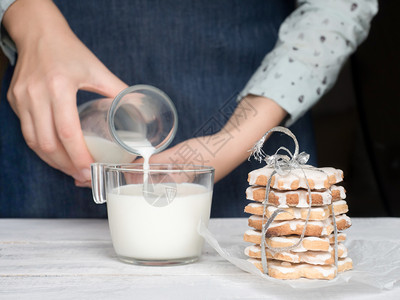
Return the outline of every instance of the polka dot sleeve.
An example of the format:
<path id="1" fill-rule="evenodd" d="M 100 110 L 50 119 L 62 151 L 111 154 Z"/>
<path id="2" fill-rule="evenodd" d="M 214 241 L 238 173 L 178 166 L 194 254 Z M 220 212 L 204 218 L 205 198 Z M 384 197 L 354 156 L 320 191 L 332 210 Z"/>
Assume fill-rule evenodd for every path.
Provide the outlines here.
<path id="1" fill-rule="evenodd" d="M 15 58 L 16 50 L 15 46 L 13 42 L 8 35 L 3 27 L 2 22 L 2 21 L 4 14 L 9 7 L 9 6 L 15 2 L 15 0 L 0 0 L 0 20 L 1 24 L 0 39 L 0 46 L 4 53 L 13 65 L 15 62 Z"/>
<path id="2" fill-rule="evenodd" d="M 372 18 L 377 13 L 378 7 L 376 0 L 304 0 L 299 2 L 299 6 L 284 22 L 280 27 L 278 41 L 273 51 L 266 56 L 237 99 L 241 99 L 248 94 L 268 97 L 276 102 L 289 113 L 289 117 L 285 126 L 290 126 L 319 100 L 321 96 L 329 90 L 335 82 L 341 67 L 349 56 L 354 52 L 356 48 L 367 36 Z"/>

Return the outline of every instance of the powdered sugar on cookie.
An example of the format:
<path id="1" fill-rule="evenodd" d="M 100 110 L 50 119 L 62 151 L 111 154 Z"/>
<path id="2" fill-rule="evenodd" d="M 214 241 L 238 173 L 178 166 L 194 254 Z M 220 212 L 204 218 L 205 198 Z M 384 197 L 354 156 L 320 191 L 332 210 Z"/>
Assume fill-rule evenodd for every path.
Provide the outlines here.
<path id="1" fill-rule="evenodd" d="M 268 199 L 269 203 L 283 208 L 290 206 L 299 207 L 308 207 L 309 196 L 308 195 L 308 191 L 303 189 L 299 189 L 294 191 L 282 191 L 271 189 L 269 195 Z M 317 206 L 329 205 L 332 201 L 336 201 L 341 199 L 345 199 L 346 197 L 345 189 L 340 186 L 333 185 L 328 189 L 320 191 L 311 191 L 312 205 Z M 262 186 L 249 186 L 246 190 L 246 199 L 261 202 L 265 201 L 265 192 L 266 188 Z"/>

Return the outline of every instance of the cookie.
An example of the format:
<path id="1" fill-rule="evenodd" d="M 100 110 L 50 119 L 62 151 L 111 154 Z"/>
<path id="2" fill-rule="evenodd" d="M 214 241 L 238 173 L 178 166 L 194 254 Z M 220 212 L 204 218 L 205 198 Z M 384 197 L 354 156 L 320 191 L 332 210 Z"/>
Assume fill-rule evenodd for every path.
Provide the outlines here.
<path id="1" fill-rule="evenodd" d="M 278 221 L 281 220 L 287 220 L 300 219 L 305 220 L 307 217 L 309 208 L 301 208 L 292 207 L 288 208 L 282 208 L 286 212 L 282 212 L 277 215 L 274 220 Z M 310 212 L 309 220 L 324 220 L 328 218 L 331 214 L 331 206 L 323 206 L 319 207 L 311 207 Z M 244 211 L 249 214 L 258 215 L 262 216 L 264 212 L 264 208 L 263 204 L 259 203 L 251 203 L 246 206 Z M 348 212 L 348 207 L 346 201 L 340 200 L 333 203 L 335 215 L 343 214 Z M 271 216 L 278 208 L 274 206 L 267 206 L 265 212 L 265 217 L 270 218 Z"/>
<path id="2" fill-rule="evenodd" d="M 307 263 L 315 265 L 327 265 L 334 264 L 334 249 L 331 245 L 327 251 L 316 251 L 296 252 L 290 251 L 278 252 L 274 252 L 269 249 L 266 249 L 266 254 L 267 258 L 294 263 Z M 253 245 L 246 247 L 245 252 L 246 255 L 252 258 L 261 258 L 261 246 L 257 245 Z M 343 258 L 347 257 L 347 249 L 342 243 L 338 243 L 338 257 Z"/>
<path id="3" fill-rule="evenodd" d="M 290 251 L 296 252 L 315 251 L 328 251 L 330 244 L 334 244 L 334 235 L 333 234 L 323 237 L 304 237 L 301 244 L 297 247 Z M 291 236 L 271 237 L 266 238 L 266 242 L 270 247 L 277 248 L 289 247 L 294 245 L 298 242 L 300 237 L 296 235 Z M 251 230 L 247 230 L 244 235 L 244 241 L 260 245 L 261 243 L 261 231 Z M 346 233 L 338 233 L 337 238 L 339 242 L 344 242 L 346 239 Z"/>
<path id="4" fill-rule="evenodd" d="M 295 235 L 301 235 L 305 224 L 305 220 L 290 220 L 288 221 L 276 221 L 272 222 L 267 231 L 266 234 L 267 237 L 272 236 Z M 329 235 L 333 232 L 334 228 L 332 222 L 333 221 L 329 218 L 321 221 L 309 221 L 306 228 L 305 232 L 305 236 L 322 236 Z M 263 224 L 267 223 L 267 219 L 257 215 L 251 215 L 248 220 L 248 225 L 256 229 L 261 230 Z M 336 221 L 337 229 L 341 231 L 350 227 L 351 225 L 351 220 L 347 215 L 343 214 L 343 215 L 336 216 Z"/>
<path id="5" fill-rule="evenodd" d="M 282 175 L 277 173 L 272 176 L 271 183 L 272 188 L 280 190 L 295 190 L 300 188 L 307 189 L 307 180 L 310 189 L 316 189 L 318 190 L 327 189 L 332 185 L 341 182 L 343 179 L 343 171 L 341 170 L 329 167 L 321 168 L 315 168 L 306 164 L 303 169 L 297 168 L 290 171 Z M 266 186 L 269 178 L 274 170 L 274 168 L 267 166 L 251 171 L 248 175 L 248 181 L 250 185 L 255 185 Z"/>
<path id="6" fill-rule="evenodd" d="M 344 200 L 340 200 L 333 203 L 333 207 L 335 215 L 339 215 L 344 214 L 348 212 L 348 206 L 346 201 Z M 332 215 L 331 206 L 328 206 L 328 207 L 330 211 L 330 215 Z"/>
<path id="7" fill-rule="evenodd" d="M 281 207 L 295 206 L 296 207 L 308 207 L 309 198 L 308 195 L 308 190 L 300 189 L 293 191 L 283 191 L 275 190 L 271 189 L 269 193 L 268 203 Z M 331 204 L 332 201 L 334 201 L 346 198 L 346 194 L 345 189 L 341 186 L 332 185 L 329 189 L 324 190 L 320 191 L 311 191 L 312 206 L 319 206 Z M 265 194 L 266 188 L 262 186 L 251 186 L 246 189 L 246 199 L 259 202 L 263 202 L 265 198 Z"/>
<path id="8" fill-rule="evenodd" d="M 281 220 L 306 219 L 308 212 L 308 208 L 284 208 L 285 212 L 282 212 L 277 215 L 274 220 L 278 221 Z M 324 220 L 328 218 L 330 214 L 330 210 L 327 206 L 323 207 L 311 208 L 309 220 Z M 249 214 L 258 215 L 262 216 L 264 212 L 264 208 L 263 204 L 257 203 L 251 203 L 246 206 L 244 211 Z M 265 210 L 265 216 L 268 220 L 271 216 L 278 208 L 274 206 L 267 206 Z"/>
<path id="9" fill-rule="evenodd" d="M 334 265 L 322 266 L 311 265 L 306 263 L 294 264 L 287 262 L 282 262 L 274 260 L 268 260 L 268 272 L 269 276 L 279 279 L 297 279 L 301 278 L 316 279 L 332 279 L 336 277 L 337 272 L 341 272 L 352 269 L 352 260 L 348 257 L 338 260 L 338 269 Z M 250 258 L 249 257 L 248 261 L 255 265 L 260 271 L 263 271 L 262 263 L 260 259 Z"/>

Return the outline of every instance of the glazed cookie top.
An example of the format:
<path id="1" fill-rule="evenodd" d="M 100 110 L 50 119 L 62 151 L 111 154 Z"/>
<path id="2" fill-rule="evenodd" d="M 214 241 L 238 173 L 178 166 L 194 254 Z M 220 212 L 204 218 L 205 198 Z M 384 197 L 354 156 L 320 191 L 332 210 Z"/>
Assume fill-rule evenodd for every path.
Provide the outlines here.
<path id="1" fill-rule="evenodd" d="M 267 236 L 276 236 L 297 234 L 301 234 L 302 230 L 305 225 L 305 221 L 300 219 L 296 220 L 280 221 L 273 221 L 270 225 L 267 231 Z M 308 222 L 305 235 L 310 236 L 321 236 L 330 235 L 334 229 L 332 220 L 329 217 L 328 219 L 319 221 L 312 220 Z M 339 230 L 345 230 L 351 226 L 351 220 L 346 214 L 342 214 L 335 217 L 337 228 Z M 268 220 L 261 216 L 255 215 L 251 215 L 248 220 L 249 226 L 254 228 L 261 231 L 263 225 Z"/>
<path id="2" fill-rule="evenodd" d="M 332 235 L 321 237 L 309 237 L 305 236 L 302 241 L 300 245 L 290 251 L 294 252 L 304 252 L 309 250 L 314 251 L 328 251 L 331 243 L 332 245 L 335 239 L 333 233 Z M 290 236 L 286 236 L 266 237 L 266 243 L 270 246 L 275 248 L 288 247 L 295 245 L 299 240 L 301 236 L 295 235 Z M 261 235 L 261 231 L 250 229 L 245 232 L 244 236 L 244 240 L 251 243 L 260 245 L 262 241 Z M 346 234 L 341 232 L 342 233 L 338 233 L 337 238 L 338 242 L 344 242 L 346 239 Z"/>
<path id="3" fill-rule="evenodd" d="M 315 265 L 325 265 L 334 263 L 334 249 L 331 245 L 327 251 L 316 251 L 296 252 L 286 251 L 280 252 L 276 252 L 266 249 L 267 257 L 282 261 L 286 261 L 296 263 L 304 262 Z M 261 258 L 261 247 L 258 245 L 251 245 L 246 248 L 244 252 L 247 256 L 255 258 Z M 346 247 L 342 243 L 338 243 L 338 257 L 343 258 L 347 257 L 348 252 Z"/>
<path id="4" fill-rule="evenodd" d="M 308 189 L 306 179 L 307 178 L 310 189 L 319 190 L 327 189 L 332 185 L 341 182 L 343 179 L 343 172 L 342 170 L 329 167 L 321 168 L 315 168 L 305 164 L 302 169 L 298 168 L 292 170 L 282 175 L 277 173 L 272 176 L 271 183 L 272 188 L 280 190 L 295 190 L 299 188 Z M 266 186 L 269 178 L 274 170 L 274 168 L 267 166 L 251 171 L 248 175 L 248 181 L 250 185 L 255 185 Z"/>
<path id="5" fill-rule="evenodd" d="M 306 219 L 308 214 L 308 208 L 288 207 L 290 208 L 282 208 L 283 211 L 276 216 L 274 220 L 278 221 L 279 220 Z M 244 212 L 256 215 L 261 215 L 261 217 L 264 213 L 266 218 L 270 218 L 274 212 L 279 208 L 275 206 L 266 206 L 264 212 L 264 206 L 260 203 L 253 202 L 248 204 L 245 208 Z M 310 211 L 309 220 L 322 220 L 326 219 L 330 216 L 332 212 L 330 206 L 320 206 L 318 207 L 312 207 Z M 347 204 L 345 200 L 341 200 L 333 202 L 333 206 L 335 215 L 343 214 L 348 212 L 348 208 Z"/>
<path id="6" fill-rule="evenodd" d="M 284 208 L 291 206 L 296 207 L 300 207 L 307 208 L 309 199 L 308 195 L 308 191 L 304 189 L 300 189 L 292 191 L 282 191 L 270 189 L 268 202 L 279 207 Z M 331 204 L 331 201 L 336 201 L 340 199 L 345 199 L 346 197 L 345 189 L 341 186 L 332 185 L 330 188 L 322 191 L 312 191 L 311 194 L 312 202 L 312 206 L 319 206 Z M 265 192 L 266 188 L 262 186 L 249 186 L 246 190 L 246 198 L 249 200 L 253 200 L 259 202 L 263 202 L 265 198 Z"/>

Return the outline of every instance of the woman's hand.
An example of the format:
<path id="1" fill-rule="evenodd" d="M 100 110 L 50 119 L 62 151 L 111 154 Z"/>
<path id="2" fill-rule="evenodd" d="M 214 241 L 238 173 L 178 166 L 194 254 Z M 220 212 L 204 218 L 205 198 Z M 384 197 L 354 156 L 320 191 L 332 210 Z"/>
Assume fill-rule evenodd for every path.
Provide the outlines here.
<path id="1" fill-rule="evenodd" d="M 76 94 L 79 89 L 96 92 L 108 97 L 113 97 L 127 86 L 110 72 L 80 40 L 73 33 L 62 15 L 54 4 L 49 0 L 17 0 L 5 13 L 3 23 L 16 45 L 18 54 L 15 70 L 7 96 L 11 106 L 20 119 L 23 136 L 28 146 L 43 160 L 51 166 L 75 178 L 77 184 L 81 185 L 90 179 L 90 165 L 93 161 L 86 147 L 80 125 L 76 102 Z"/>

